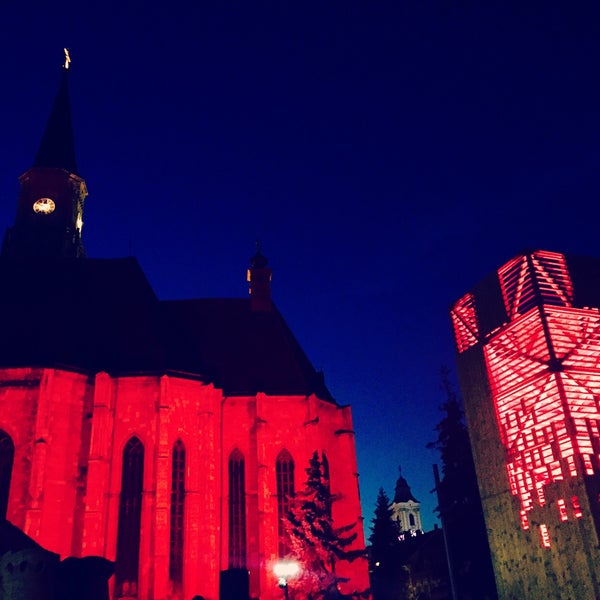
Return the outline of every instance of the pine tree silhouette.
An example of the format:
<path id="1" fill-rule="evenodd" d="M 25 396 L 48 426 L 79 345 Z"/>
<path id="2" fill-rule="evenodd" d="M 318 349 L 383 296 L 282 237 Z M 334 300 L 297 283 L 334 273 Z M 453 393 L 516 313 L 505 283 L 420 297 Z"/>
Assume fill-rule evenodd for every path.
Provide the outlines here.
<path id="1" fill-rule="evenodd" d="M 371 545 L 370 558 L 370 569 L 373 600 L 389 600 L 393 598 L 397 598 L 400 587 L 400 576 L 398 526 L 392 519 L 392 511 L 389 499 L 383 488 L 380 488 L 377 499 L 369 539 Z"/>
<path id="2" fill-rule="evenodd" d="M 483 513 L 468 431 L 465 423 L 461 400 L 450 381 L 449 369 L 442 369 L 442 386 L 446 399 L 441 408 L 445 415 L 435 429 L 438 434 L 437 440 L 427 445 L 440 452 L 443 476 L 437 490 L 438 496 L 438 510 L 444 527 L 456 589 L 459 598 L 467 600 L 493 599 L 497 597 L 495 582 Z"/>
<path id="3" fill-rule="evenodd" d="M 286 529 L 289 539 L 292 557 L 302 565 L 300 573 L 293 583 L 294 598 L 310 600 L 322 599 L 331 600 L 342 598 L 339 587 L 345 580 L 336 573 L 336 562 L 340 560 L 353 560 L 360 556 L 364 556 L 364 550 L 353 550 L 349 548 L 357 536 L 354 523 L 341 527 L 334 527 L 332 516 L 332 505 L 335 499 L 331 494 L 329 483 L 325 477 L 322 462 L 316 450 L 309 461 L 309 466 L 306 470 L 307 478 L 304 489 L 296 494 L 287 518 Z"/>

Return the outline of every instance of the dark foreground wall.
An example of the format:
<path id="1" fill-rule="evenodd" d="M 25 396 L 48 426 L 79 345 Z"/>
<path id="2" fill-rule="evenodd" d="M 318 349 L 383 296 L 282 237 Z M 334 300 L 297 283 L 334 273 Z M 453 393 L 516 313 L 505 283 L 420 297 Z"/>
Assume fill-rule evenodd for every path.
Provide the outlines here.
<path id="1" fill-rule="evenodd" d="M 59 556 L 44 549 L 7 521 L 0 521 L 0 600 L 109 600 L 108 581 L 114 570 L 114 563 L 100 557 L 68 558 L 61 562 Z"/>

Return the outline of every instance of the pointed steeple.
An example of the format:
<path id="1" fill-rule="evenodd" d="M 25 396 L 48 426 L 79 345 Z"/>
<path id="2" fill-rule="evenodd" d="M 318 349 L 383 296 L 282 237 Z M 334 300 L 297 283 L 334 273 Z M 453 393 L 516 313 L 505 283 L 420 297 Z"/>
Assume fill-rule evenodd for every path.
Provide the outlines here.
<path id="1" fill-rule="evenodd" d="M 405 479 L 402 475 L 401 470 L 401 465 L 398 469 L 399 473 L 398 478 L 396 484 L 394 498 L 393 503 L 409 502 L 410 501 L 415 502 L 419 502 L 412 494 L 410 487 Z"/>
<path id="2" fill-rule="evenodd" d="M 272 306 L 270 286 L 272 275 L 272 271 L 268 264 L 268 259 L 261 253 L 260 244 L 257 240 L 256 245 L 256 254 L 251 258 L 250 267 L 247 272 L 247 280 L 250 285 L 249 294 L 250 292 L 250 306 L 252 311 L 259 312 L 267 312 L 272 310 Z"/>
<path id="3" fill-rule="evenodd" d="M 84 180 L 77 174 L 68 90 L 67 73 L 70 60 L 68 52 L 65 48 L 66 58 L 58 91 L 39 147 L 32 166 L 19 178 L 20 186 L 15 223 L 6 233 L 2 248 L 2 256 L 25 257 L 45 257 L 81 258 L 85 256 L 81 235 L 84 202 L 87 195 L 87 188 Z"/>
<path id="4" fill-rule="evenodd" d="M 77 174 L 71 115 L 68 88 L 68 69 L 63 67 L 62 79 L 40 144 L 34 160 L 33 167 L 52 168 L 59 168 Z"/>

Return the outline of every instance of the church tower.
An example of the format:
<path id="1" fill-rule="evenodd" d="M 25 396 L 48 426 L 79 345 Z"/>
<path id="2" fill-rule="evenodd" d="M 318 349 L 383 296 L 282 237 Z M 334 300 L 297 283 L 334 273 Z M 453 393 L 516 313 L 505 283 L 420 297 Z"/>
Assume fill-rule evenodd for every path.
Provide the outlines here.
<path id="1" fill-rule="evenodd" d="M 39 147 L 32 166 L 19 178 L 20 188 L 14 225 L 6 232 L 2 248 L 2 256 L 47 258 L 56 257 L 80 258 L 85 256 L 81 238 L 84 201 L 87 195 L 86 183 L 78 174 L 75 157 L 68 90 L 68 70 L 70 60 L 67 52 L 61 82 Z"/>
<path id="2" fill-rule="evenodd" d="M 399 466 L 399 473 L 393 501 L 390 506 L 392 513 L 391 517 L 398 525 L 399 530 L 401 534 L 414 536 L 423 532 L 420 511 L 420 502 L 414 497 L 406 480 L 402 475 L 401 470 Z"/>

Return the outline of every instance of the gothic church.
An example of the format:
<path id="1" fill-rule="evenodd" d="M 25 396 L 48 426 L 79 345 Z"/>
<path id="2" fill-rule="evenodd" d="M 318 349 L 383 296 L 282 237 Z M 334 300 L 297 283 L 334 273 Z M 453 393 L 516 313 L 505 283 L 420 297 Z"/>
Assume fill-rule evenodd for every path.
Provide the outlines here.
<path id="1" fill-rule="evenodd" d="M 153 600 L 199 596 L 215 600 L 240 576 L 251 598 L 281 598 L 272 565 L 286 553 L 283 522 L 291 497 L 303 485 L 309 457 L 317 450 L 327 467 L 333 496 L 332 518 L 339 526 L 358 522 L 355 549 L 364 547 L 351 407 L 337 404 L 270 299 L 271 270 L 265 257 L 258 251 L 248 269 L 250 298 L 159 301 L 135 259 L 87 259 L 81 234 L 87 188 L 75 162 L 66 68 L 33 165 L 21 176 L 15 223 L 5 234 L 0 261 L 0 519 L 6 518 L 43 546 L 63 557 L 98 555 L 116 562 L 110 590 L 113 597 Z M 368 589 L 367 563 L 360 559 L 350 565 L 340 561 L 336 571 L 350 579 L 342 592 Z"/>

